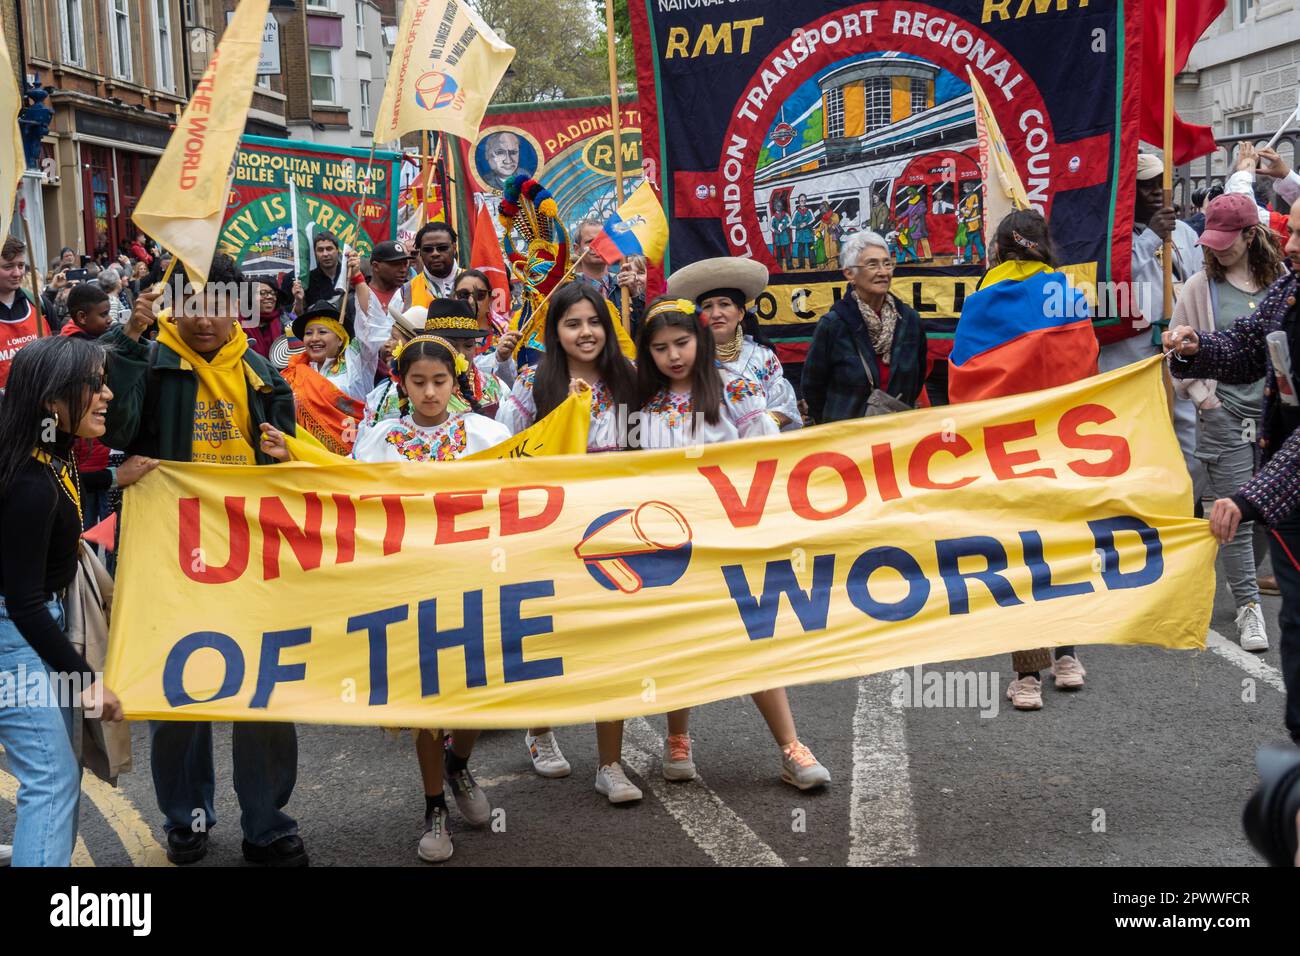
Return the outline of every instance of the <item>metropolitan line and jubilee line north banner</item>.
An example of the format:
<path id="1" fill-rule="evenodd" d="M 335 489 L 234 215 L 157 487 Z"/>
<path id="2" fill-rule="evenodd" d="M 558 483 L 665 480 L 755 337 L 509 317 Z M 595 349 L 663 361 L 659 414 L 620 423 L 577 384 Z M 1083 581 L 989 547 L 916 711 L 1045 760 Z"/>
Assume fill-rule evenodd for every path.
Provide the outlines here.
<path id="1" fill-rule="evenodd" d="M 132 718 L 289 720 L 357 725 L 507 727 L 578 723 L 663 712 L 783 685 L 840 679 L 923 663 L 975 658 L 1051 644 L 1142 643 L 1201 649 L 1210 617 L 1216 547 L 1205 522 L 1192 518 L 1190 482 L 1170 424 L 1157 360 L 1055 389 L 1023 396 L 828 425 L 773 437 L 683 450 L 438 464 L 224 466 L 165 463 L 127 492 L 107 680 Z"/>

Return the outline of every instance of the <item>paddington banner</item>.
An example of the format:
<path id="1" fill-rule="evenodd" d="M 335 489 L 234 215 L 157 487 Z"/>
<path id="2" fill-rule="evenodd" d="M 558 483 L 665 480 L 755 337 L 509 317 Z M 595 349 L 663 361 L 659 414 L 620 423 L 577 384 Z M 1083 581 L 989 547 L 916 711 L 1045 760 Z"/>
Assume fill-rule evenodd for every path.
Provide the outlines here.
<path id="1" fill-rule="evenodd" d="M 1192 487 L 1170 424 L 1158 359 L 1050 391 L 816 427 L 774 437 L 667 451 L 431 464 L 226 466 L 165 463 L 127 492 L 107 677 L 131 718 L 269 720 L 393 726 L 518 727 L 580 723 L 664 712 L 779 686 L 841 679 L 923 663 L 975 658 L 1045 645 L 1142 643 L 1201 649 L 1211 613 L 1216 545 L 1204 521 L 1191 517 Z"/>
<path id="2" fill-rule="evenodd" d="M 605 220 L 617 207 L 615 148 L 609 97 L 595 97 L 530 104 L 505 104 L 489 108 L 475 140 L 458 140 L 467 208 L 473 213 L 486 202 L 495 219 L 505 180 L 521 172 L 538 180 L 554 196 L 563 222 L 570 228 L 589 216 Z M 642 181 L 641 117 L 635 96 L 623 96 L 620 107 L 620 144 L 626 196 Z"/>
<path id="3" fill-rule="evenodd" d="M 226 216 L 219 242 L 222 250 L 232 255 L 245 273 L 252 275 L 281 274 L 297 268 L 294 244 L 294 209 L 288 189 L 291 178 L 295 183 L 309 223 L 298 223 L 299 233 L 326 231 L 367 257 L 375 244 L 396 237 L 395 209 L 399 209 L 402 155 L 378 150 L 370 163 L 370 151 L 245 135 L 240 142 Z"/>
<path id="4" fill-rule="evenodd" d="M 771 296 L 780 303 L 811 283 L 843 283 L 839 250 L 851 235 L 870 228 L 884 237 L 899 269 L 894 291 L 933 275 L 955 280 L 980 276 L 987 264 L 975 112 L 966 68 L 974 70 L 992 106 L 1030 200 L 1049 220 L 1059 261 L 1096 281 L 1128 278 L 1137 140 L 1139 4 L 1120 0 L 935 0 L 931 3 L 847 4 L 841 0 L 689 2 L 685 0 L 630 0 L 642 114 L 658 117 L 657 129 L 645 124 L 645 169 L 659 190 L 670 224 L 667 271 L 713 255 L 747 256 L 766 264 L 773 275 Z M 801 363 L 812 326 L 786 321 L 768 328 L 785 363 Z M 921 315 L 933 344 L 950 337 L 958 313 L 943 307 Z M 946 356 L 949 343 L 931 350 Z"/>

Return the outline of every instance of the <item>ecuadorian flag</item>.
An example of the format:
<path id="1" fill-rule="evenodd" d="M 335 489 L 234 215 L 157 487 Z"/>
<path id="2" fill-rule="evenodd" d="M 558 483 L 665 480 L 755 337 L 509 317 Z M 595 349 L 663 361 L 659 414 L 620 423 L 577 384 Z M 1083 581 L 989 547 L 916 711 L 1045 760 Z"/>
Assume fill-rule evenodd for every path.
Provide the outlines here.
<path id="1" fill-rule="evenodd" d="M 1092 328 L 1089 305 L 1083 293 L 1069 285 L 1066 275 L 1038 262 L 1008 261 L 989 270 L 977 291 L 965 299 L 949 359 L 949 399 L 952 404 L 1024 393 L 1062 385 L 1097 374 L 1098 344 Z"/>
<path id="2" fill-rule="evenodd" d="M 662 263 L 668 237 L 668 225 L 660 203 L 649 183 L 644 181 L 605 223 L 602 233 L 592 241 L 590 248 L 610 265 L 630 255 L 643 255 L 652 266 Z"/>

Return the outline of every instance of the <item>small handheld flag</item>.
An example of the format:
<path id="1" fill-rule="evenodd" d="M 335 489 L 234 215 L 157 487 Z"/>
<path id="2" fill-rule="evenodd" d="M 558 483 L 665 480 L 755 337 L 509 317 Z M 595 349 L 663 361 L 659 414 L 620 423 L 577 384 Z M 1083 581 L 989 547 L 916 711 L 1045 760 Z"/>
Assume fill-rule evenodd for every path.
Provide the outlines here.
<path id="1" fill-rule="evenodd" d="M 590 250 L 612 265 L 629 255 L 643 255 L 652 266 L 662 264 L 668 238 L 668 225 L 660 202 L 648 182 L 643 182 L 606 222 L 602 231 L 591 243 Z"/>

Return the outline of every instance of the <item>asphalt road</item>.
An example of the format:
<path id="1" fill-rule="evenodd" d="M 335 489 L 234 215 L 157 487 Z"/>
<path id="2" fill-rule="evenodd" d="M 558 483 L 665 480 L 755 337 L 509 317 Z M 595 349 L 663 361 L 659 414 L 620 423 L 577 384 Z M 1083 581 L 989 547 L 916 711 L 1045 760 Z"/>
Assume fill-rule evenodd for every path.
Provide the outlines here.
<path id="1" fill-rule="evenodd" d="M 1272 648 L 1261 656 L 1236 651 L 1232 601 L 1220 582 L 1212 627 L 1222 637 L 1203 652 L 1176 652 L 1146 647 L 1093 647 L 1080 650 L 1088 686 L 1071 694 L 1046 686 L 1042 712 L 1016 713 L 1003 696 L 1011 676 L 1008 656 L 930 666 L 924 671 L 970 673 L 994 696 L 997 714 L 983 718 L 978 700 L 964 707 L 891 706 L 900 678 L 888 675 L 790 690 L 801 738 L 833 773 L 833 784 L 823 792 L 802 793 L 779 781 L 779 753 L 750 700 L 734 700 L 698 708 L 691 721 L 700 781 L 669 785 L 659 771 L 663 718 L 630 721 L 624 750 L 630 776 L 647 794 L 640 804 L 612 807 L 592 787 L 597 762 L 593 727 L 560 728 L 557 735 L 574 771 L 565 780 L 543 780 L 532 771 L 520 731 L 484 733 L 470 765 L 499 812 L 492 828 L 472 830 L 453 812 L 454 857 L 442 866 L 589 865 L 1258 865 L 1240 830 L 1241 809 L 1255 783 L 1253 755 L 1259 745 L 1284 739 L 1276 625 L 1278 598 L 1263 598 Z M 289 811 L 297 816 L 313 865 L 425 865 L 415 857 L 424 807 L 412 740 L 372 729 L 301 726 L 298 783 Z M 163 837 L 149 777 L 147 730 L 135 727 L 137 771 L 122 778 L 119 791 L 90 780 L 86 786 L 78 864 L 103 866 L 160 864 Z M 241 866 L 238 808 L 231 785 L 228 728 L 217 728 L 217 818 L 206 866 Z M 12 836 L 13 778 L 0 771 L 0 843 Z"/>

